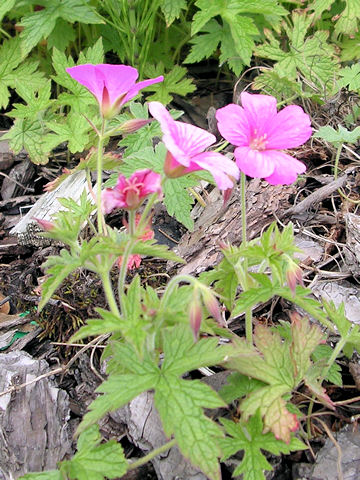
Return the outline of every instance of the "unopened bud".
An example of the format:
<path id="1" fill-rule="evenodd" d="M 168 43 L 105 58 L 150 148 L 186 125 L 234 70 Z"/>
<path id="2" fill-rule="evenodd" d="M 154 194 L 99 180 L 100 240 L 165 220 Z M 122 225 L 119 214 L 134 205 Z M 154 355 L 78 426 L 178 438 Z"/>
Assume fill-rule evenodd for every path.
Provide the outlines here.
<path id="1" fill-rule="evenodd" d="M 195 291 L 192 299 L 189 306 L 189 318 L 190 326 L 193 332 L 195 342 L 196 341 L 197 341 L 202 319 L 203 312 L 202 311 L 202 306 L 197 291 Z"/>
<path id="2" fill-rule="evenodd" d="M 222 317 L 221 312 L 220 306 L 218 300 L 208 287 L 204 287 L 201 291 L 204 304 L 211 316 L 216 320 L 218 324 L 224 327 L 226 327 L 226 325 Z"/>
<path id="3" fill-rule="evenodd" d="M 301 268 L 293 261 L 292 261 L 290 262 L 289 262 L 286 274 L 287 283 L 291 290 L 294 295 L 295 293 L 296 285 L 299 284 L 303 285 L 302 272 Z"/>
<path id="4" fill-rule="evenodd" d="M 45 232 L 49 232 L 55 228 L 55 227 L 54 223 L 44 219 L 41 219 L 33 217 L 33 218 Z"/>
<path id="5" fill-rule="evenodd" d="M 151 119 L 132 119 L 127 121 L 126 121 L 121 125 L 120 129 L 121 133 L 129 134 L 135 132 L 152 121 Z"/>

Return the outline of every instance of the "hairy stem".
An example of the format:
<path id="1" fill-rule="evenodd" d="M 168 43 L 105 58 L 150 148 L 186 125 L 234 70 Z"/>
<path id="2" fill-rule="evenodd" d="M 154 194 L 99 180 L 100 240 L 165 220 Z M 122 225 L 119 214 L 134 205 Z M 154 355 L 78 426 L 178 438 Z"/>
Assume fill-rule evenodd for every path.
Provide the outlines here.
<path id="1" fill-rule="evenodd" d="M 133 470 L 145 464 L 152 459 L 162 453 L 165 452 L 175 445 L 176 445 L 176 441 L 177 440 L 173 439 L 161 446 L 156 449 L 155 449 L 145 456 L 134 462 L 129 465 L 128 470 L 128 471 Z"/>

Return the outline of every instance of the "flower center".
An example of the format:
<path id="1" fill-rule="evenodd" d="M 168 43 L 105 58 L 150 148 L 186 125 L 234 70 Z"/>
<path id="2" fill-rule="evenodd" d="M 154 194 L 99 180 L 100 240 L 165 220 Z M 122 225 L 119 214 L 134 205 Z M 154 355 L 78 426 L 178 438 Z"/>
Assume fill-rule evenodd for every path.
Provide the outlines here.
<path id="1" fill-rule="evenodd" d="M 261 136 L 257 136 L 257 132 L 255 129 L 254 133 L 254 137 L 251 139 L 250 144 L 250 148 L 253 150 L 259 151 L 263 151 L 266 149 L 267 139 L 266 141 L 267 136 L 266 132 L 265 134 Z"/>

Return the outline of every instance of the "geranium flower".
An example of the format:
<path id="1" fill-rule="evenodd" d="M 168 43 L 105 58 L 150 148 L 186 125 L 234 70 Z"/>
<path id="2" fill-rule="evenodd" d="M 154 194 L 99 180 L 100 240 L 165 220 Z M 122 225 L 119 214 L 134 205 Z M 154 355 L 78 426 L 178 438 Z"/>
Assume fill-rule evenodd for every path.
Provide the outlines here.
<path id="1" fill-rule="evenodd" d="M 130 66 L 122 65 L 100 64 L 96 65 L 90 64 L 84 64 L 65 69 L 69 75 L 79 83 L 87 88 L 95 97 L 99 103 L 101 112 L 104 117 L 112 117 L 120 111 L 120 107 L 137 95 L 140 90 L 150 85 L 163 81 L 163 76 L 161 76 L 135 83 L 138 77 L 138 70 Z"/>
<path id="2" fill-rule="evenodd" d="M 131 254 L 128 259 L 127 268 L 128 270 L 132 270 L 139 267 L 142 259 L 141 255 L 137 254 Z M 151 227 L 151 220 L 145 227 L 142 235 L 139 239 L 144 242 L 150 240 L 154 238 L 154 232 Z M 139 223 L 141 218 L 141 214 L 136 214 L 135 219 L 135 225 L 137 226 Z M 117 261 L 119 268 L 121 267 L 122 261 L 122 256 L 120 256 Z M 123 219 L 123 223 L 128 231 L 128 223 Z"/>
<path id="3" fill-rule="evenodd" d="M 102 193 L 102 208 L 104 213 L 108 214 L 117 208 L 121 208 L 129 210 L 137 209 L 148 195 L 152 193 L 158 193 L 160 198 L 162 192 L 161 185 L 161 176 L 158 174 L 148 169 L 135 171 L 128 180 L 124 175 L 120 174 L 116 186 L 113 188 L 107 188 Z"/>
<path id="4" fill-rule="evenodd" d="M 306 167 L 303 163 L 280 150 L 300 146 L 308 140 L 312 133 L 310 125 L 310 118 L 299 106 L 289 105 L 277 113 L 276 100 L 273 96 L 243 93 L 241 95 L 242 106 L 231 104 L 219 109 L 216 114 L 219 130 L 223 137 L 237 147 L 234 152 L 237 164 L 241 171 L 251 177 L 263 178 L 273 185 L 294 183 L 298 174 L 305 172 Z"/>
<path id="5" fill-rule="evenodd" d="M 163 105 L 158 102 L 149 102 L 149 111 L 159 122 L 164 135 L 162 139 L 168 151 L 165 163 L 164 170 L 166 175 L 171 178 L 176 178 L 194 171 L 201 170 L 207 170 L 212 174 L 217 185 L 222 190 L 226 190 L 233 187 L 234 179 L 239 179 L 239 171 L 236 165 L 233 161 L 217 152 L 203 151 L 216 141 L 216 137 L 210 133 L 195 126 L 186 123 L 175 121 Z"/>

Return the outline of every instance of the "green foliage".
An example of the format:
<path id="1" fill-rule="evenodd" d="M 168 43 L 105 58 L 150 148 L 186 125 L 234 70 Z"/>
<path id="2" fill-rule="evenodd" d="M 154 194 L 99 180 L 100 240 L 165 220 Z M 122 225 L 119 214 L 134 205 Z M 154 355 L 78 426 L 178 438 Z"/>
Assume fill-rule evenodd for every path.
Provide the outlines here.
<path id="1" fill-rule="evenodd" d="M 338 84 L 342 87 L 346 87 L 350 90 L 356 91 L 360 91 L 360 63 L 352 65 L 350 68 L 349 66 L 344 68 L 339 71 L 339 75 L 342 77 Z"/>
<path id="2" fill-rule="evenodd" d="M 264 470 L 271 471 L 273 469 L 262 452 L 264 450 L 275 455 L 288 454 L 292 451 L 303 450 L 307 448 L 300 440 L 292 436 L 288 444 L 276 438 L 272 432 L 263 433 L 264 428 L 259 410 L 247 421 L 241 419 L 237 424 L 222 417 L 221 421 L 228 435 L 225 439 L 221 439 L 220 444 L 223 452 L 223 456 L 222 460 L 226 460 L 240 450 L 244 451 L 244 457 L 233 473 L 233 476 L 243 475 L 244 480 L 265 480 Z"/>
<path id="3" fill-rule="evenodd" d="M 163 13 L 168 27 L 172 24 L 175 19 L 180 17 L 181 11 L 187 9 L 186 0 L 162 0 L 161 3 L 161 9 Z"/>
<path id="4" fill-rule="evenodd" d="M 309 35 L 310 27 L 314 18 L 303 11 L 301 12 L 293 12 L 291 20 L 293 25 L 282 24 L 288 39 L 285 49 L 281 46 L 285 43 L 278 40 L 272 31 L 266 31 L 267 41 L 255 49 L 255 55 L 275 61 L 273 69 L 280 79 L 285 79 L 285 85 L 289 86 L 289 82 L 296 84 L 298 78 L 304 78 L 308 86 L 304 85 L 301 95 L 306 96 L 324 98 L 334 90 L 335 73 L 337 69 L 338 61 L 335 55 L 335 47 L 328 42 L 329 32 L 318 30 L 313 34 Z M 263 88 L 269 93 L 281 98 L 283 85 L 279 84 L 277 89 L 270 74 L 272 70 L 264 72 L 256 78 L 254 86 Z M 276 90 L 271 90 L 274 86 Z"/>
<path id="5" fill-rule="evenodd" d="M 24 29 L 20 35 L 22 42 L 22 49 L 25 54 L 29 53 L 42 39 L 48 38 L 55 28 L 58 18 L 70 23 L 79 22 L 87 24 L 95 24 L 103 22 L 90 6 L 88 0 L 43 0 L 42 4 L 44 8 L 28 15 L 24 16 L 20 24 Z M 62 24 L 58 24 L 57 27 L 61 27 Z"/>
<path id="6" fill-rule="evenodd" d="M 180 377 L 188 371 L 201 366 L 208 366 L 222 362 L 229 351 L 228 347 L 216 347 L 217 339 L 203 339 L 195 344 L 190 329 L 181 325 L 163 331 L 163 342 L 164 360 L 161 366 L 149 352 L 144 351 L 141 359 L 131 345 L 116 343 L 113 348 L 113 360 L 119 364 L 119 373 L 112 372 L 108 379 L 97 390 L 103 393 L 90 406 L 90 412 L 86 414 L 78 430 L 83 431 L 107 413 L 120 407 L 142 392 L 153 389 L 156 408 L 158 409 L 166 435 L 170 437 L 174 435 L 183 454 L 197 466 L 211 479 L 220 479 L 220 471 L 217 459 L 221 454 L 218 442 L 222 435 L 221 428 L 202 413 L 204 408 L 215 408 L 223 405 L 223 401 L 211 388 L 197 380 L 185 380 Z"/>
<path id="7" fill-rule="evenodd" d="M 314 135 L 315 138 L 321 138 L 328 142 L 332 143 L 337 146 L 338 146 L 344 143 L 348 143 L 353 144 L 357 143 L 357 142 L 360 137 L 360 127 L 356 127 L 354 130 L 350 131 L 341 125 L 339 125 L 337 130 L 330 126 L 320 127 L 318 131 Z"/>
<path id="8" fill-rule="evenodd" d="M 255 1 L 242 0 L 235 2 L 228 0 L 218 0 L 210 3 L 206 0 L 196 0 L 195 5 L 200 9 L 193 17 L 191 29 L 192 36 L 201 33 L 190 41 L 193 45 L 190 53 L 186 59 L 186 63 L 192 63 L 209 57 L 217 48 L 219 43 L 221 44 L 220 63 L 227 63 L 237 76 L 245 65 L 249 65 L 255 44 L 255 39 L 260 35 L 256 23 L 256 16 L 271 15 L 273 25 L 279 22 L 281 16 L 288 12 L 275 0 Z M 221 17 L 222 25 L 217 21 L 217 17 Z"/>
<path id="9" fill-rule="evenodd" d="M 335 34 L 338 35 L 343 34 L 350 35 L 354 35 L 358 30 L 358 23 L 360 19 L 360 6 L 358 0 L 344 0 L 341 6 L 345 8 L 338 14 L 335 25 Z M 330 9 L 331 5 L 338 3 L 334 0 L 316 0 L 308 7 L 314 11 L 316 17 L 319 18 L 324 11 Z"/>
<path id="10" fill-rule="evenodd" d="M 271 332 L 268 328 L 259 325 L 255 328 L 255 348 L 243 339 L 236 340 L 234 354 L 229 356 L 226 362 L 227 367 L 266 384 L 251 384 L 245 399 L 242 400 L 239 407 L 245 420 L 256 413 L 259 408 L 266 429 L 271 430 L 277 438 L 289 443 L 292 431 L 297 428 L 297 420 L 295 415 L 289 412 L 286 406 L 285 396 L 289 395 L 298 384 L 303 381 L 314 391 L 319 394 L 324 402 L 329 402 L 313 374 L 314 367 L 311 361 L 311 355 L 324 336 L 317 326 L 311 326 L 308 320 L 294 317 L 291 329 L 291 339 L 282 339 L 277 332 Z M 239 385 L 239 396 L 243 396 L 246 391 L 241 378 L 236 380 Z M 233 381 L 231 395 L 233 395 L 235 386 Z"/>

